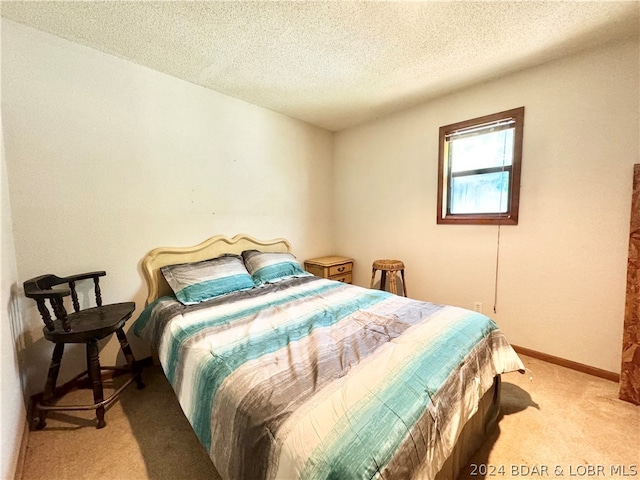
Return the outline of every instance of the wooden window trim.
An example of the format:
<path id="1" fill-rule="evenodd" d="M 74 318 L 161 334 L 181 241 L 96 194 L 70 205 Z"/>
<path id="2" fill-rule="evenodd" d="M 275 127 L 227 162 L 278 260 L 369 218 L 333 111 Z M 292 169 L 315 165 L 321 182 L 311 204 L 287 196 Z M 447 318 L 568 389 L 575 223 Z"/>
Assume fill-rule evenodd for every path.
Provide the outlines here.
<path id="1" fill-rule="evenodd" d="M 439 132 L 437 215 L 437 224 L 512 225 L 518 224 L 523 135 L 524 117 L 524 107 L 517 108 L 440 127 Z M 509 118 L 515 119 L 514 136 L 514 147 L 513 162 L 510 168 L 510 180 L 508 206 L 507 212 L 502 214 L 498 213 L 468 214 L 454 214 L 448 213 L 448 179 L 449 175 L 447 161 L 445 157 L 445 145 L 446 137 L 449 133 L 476 125 L 486 124 Z"/>

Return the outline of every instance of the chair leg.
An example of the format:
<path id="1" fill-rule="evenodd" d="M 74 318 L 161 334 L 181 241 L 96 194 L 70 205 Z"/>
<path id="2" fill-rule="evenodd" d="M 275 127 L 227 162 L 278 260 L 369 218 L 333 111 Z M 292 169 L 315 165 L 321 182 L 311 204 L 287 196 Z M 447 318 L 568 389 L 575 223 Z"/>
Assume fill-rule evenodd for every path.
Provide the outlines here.
<path id="1" fill-rule="evenodd" d="M 94 405 L 103 402 L 104 398 L 101 371 L 100 367 L 98 342 L 95 339 L 86 343 L 87 361 L 88 373 L 92 385 L 94 401 Z M 98 429 L 105 427 L 106 423 L 104 419 L 105 413 L 104 405 L 101 405 L 96 408 L 97 424 Z"/>
<path id="2" fill-rule="evenodd" d="M 54 397 L 55 389 L 60 367 L 61 361 L 64 351 L 64 343 L 55 343 L 51 364 L 50 365 L 47 378 L 45 385 L 42 402 L 43 405 L 50 405 Z M 47 410 L 39 410 L 38 413 L 39 419 L 35 429 L 40 430 L 46 426 L 46 420 Z"/>
<path id="3" fill-rule="evenodd" d="M 397 295 L 397 272 L 395 271 L 390 271 L 390 282 L 389 280 L 390 286 L 390 292 Z"/>
<path id="4" fill-rule="evenodd" d="M 142 370 L 139 363 L 136 361 L 131 348 L 129 344 L 125 334 L 122 328 L 116 330 L 116 334 L 120 343 L 121 349 L 125 357 L 131 371 L 134 376 L 138 389 L 142 389 L 145 386 L 142 380 Z"/>
<path id="5" fill-rule="evenodd" d="M 375 282 L 376 268 L 372 268 L 372 272 L 370 288 L 373 288 Z"/>
<path id="6" fill-rule="evenodd" d="M 407 297 L 407 291 L 405 279 L 404 269 L 402 269 L 401 271 L 400 269 L 402 281 L 403 291 L 404 296 Z"/>
<path id="7" fill-rule="evenodd" d="M 380 285 L 379 289 L 384 291 L 386 287 L 386 272 L 385 270 L 381 270 L 381 276 Z"/>

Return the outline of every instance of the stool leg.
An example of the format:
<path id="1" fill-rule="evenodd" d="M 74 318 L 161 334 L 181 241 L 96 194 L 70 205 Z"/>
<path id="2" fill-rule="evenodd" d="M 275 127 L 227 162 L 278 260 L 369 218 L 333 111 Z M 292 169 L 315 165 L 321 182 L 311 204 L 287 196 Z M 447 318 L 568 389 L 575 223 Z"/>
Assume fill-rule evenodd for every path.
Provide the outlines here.
<path id="1" fill-rule="evenodd" d="M 51 364 L 50 365 L 47 378 L 45 385 L 42 402 L 43 405 L 51 405 L 54 395 L 57 379 L 64 350 L 64 343 L 55 343 Z M 35 429 L 40 430 L 46 426 L 46 420 L 47 410 L 39 410 L 38 413 L 39 419 Z"/>
<path id="2" fill-rule="evenodd" d="M 87 360 L 88 373 L 93 389 L 94 405 L 103 402 L 104 398 L 100 365 L 99 358 L 99 350 L 97 340 L 92 340 L 86 344 Z M 107 425 L 104 419 L 105 413 L 105 409 L 103 405 L 96 407 L 97 425 L 98 429 L 102 428 Z"/>
<path id="3" fill-rule="evenodd" d="M 375 281 L 376 268 L 372 268 L 372 272 L 370 288 L 373 288 Z"/>
<path id="4" fill-rule="evenodd" d="M 405 279 L 404 270 L 403 268 L 401 271 L 400 269 L 401 274 L 403 289 L 404 296 L 407 297 L 407 292 Z"/>
<path id="5" fill-rule="evenodd" d="M 397 295 L 397 275 L 396 271 L 391 271 L 390 274 L 390 292 Z"/>
<path id="6" fill-rule="evenodd" d="M 386 284 L 386 273 L 388 273 L 384 270 L 381 270 L 381 273 L 380 290 L 385 290 Z"/>
<path id="7" fill-rule="evenodd" d="M 141 373 L 141 369 L 138 363 L 135 359 L 131 348 L 129 344 L 125 334 L 122 328 L 116 330 L 116 334 L 120 343 L 121 349 L 126 359 L 130 369 L 135 378 L 136 383 L 138 389 L 142 389 L 145 386 L 142 380 Z"/>

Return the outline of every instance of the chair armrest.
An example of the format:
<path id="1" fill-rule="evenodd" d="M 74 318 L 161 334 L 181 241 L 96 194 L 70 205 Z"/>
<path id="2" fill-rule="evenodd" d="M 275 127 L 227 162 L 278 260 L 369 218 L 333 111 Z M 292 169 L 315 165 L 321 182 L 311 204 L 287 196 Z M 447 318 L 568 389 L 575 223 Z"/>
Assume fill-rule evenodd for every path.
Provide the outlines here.
<path id="1" fill-rule="evenodd" d="M 93 279 L 107 275 L 105 271 L 94 271 L 96 272 L 91 272 L 74 275 L 66 277 L 64 278 L 68 282 L 72 282 L 84 280 L 93 278 Z"/>
<path id="2" fill-rule="evenodd" d="M 26 297 L 36 299 L 45 299 L 55 297 L 62 298 L 71 294 L 70 288 L 43 289 L 38 289 L 36 285 L 30 285 L 27 283 L 24 284 L 25 295 Z"/>

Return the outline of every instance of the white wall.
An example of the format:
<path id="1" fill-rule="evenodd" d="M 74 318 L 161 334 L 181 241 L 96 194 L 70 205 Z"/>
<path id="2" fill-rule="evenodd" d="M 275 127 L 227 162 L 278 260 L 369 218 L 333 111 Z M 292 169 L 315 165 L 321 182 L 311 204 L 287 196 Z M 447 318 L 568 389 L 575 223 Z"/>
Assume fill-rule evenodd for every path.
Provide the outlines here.
<path id="1" fill-rule="evenodd" d="M 420 299 L 472 308 L 475 301 L 483 302 L 484 311 L 495 319 L 514 344 L 618 373 L 620 365 L 633 163 L 639 163 L 639 51 L 637 38 L 550 63 L 471 88 L 335 135 L 334 160 L 337 250 L 356 259 L 355 283 L 368 286 L 373 259 L 390 257 L 404 260 L 409 294 Z M 439 126 L 525 105 L 524 143 L 519 225 L 501 228 L 497 312 L 493 313 L 497 228 L 493 226 L 435 225 Z"/>
<path id="2" fill-rule="evenodd" d="M 2 23 L 2 109 L 19 284 L 33 276 L 49 272 L 62 275 L 99 269 L 107 270 L 103 291 L 105 302 L 135 300 L 140 312 L 146 296 L 138 263 L 154 246 L 193 245 L 213 235 L 247 233 L 262 239 L 285 237 L 293 244 L 293 253 L 302 259 L 332 251 L 331 212 L 331 189 L 333 136 L 330 132 L 4 19 Z M 25 319 L 21 334 L 30 339 L 25 348 L 23 371 L 27 393 L 42 391 L 52 346 L 42 338 L 42 323 L 31 301 L 24 303 Z M 104 365 L 115 359 L 118 343 L 112 340 L 100 356 Z M 139 357 L 150 353 L 138 342 L 131 342 Z M 66 350 L 61 380 L 80 370 L 65 370 Z M 83 351 L 72 352 L 79 366 L 84 360 Z"/>
<path id="3" fill-rule="evenodd" d="M 3 447 L 0 451 L 0 479 L 9 479 L 14 477 L 17 466 L 21 441 L 26 420 L 25 405 L 22 390 L 17 353 L 20 340 L 19 330 L 20 322 L 20 313 L 17 308 L 18 285 L 14 243 L 12 232 L 12 219 L 9 198 L 3 136 L 0 130 L 0 151 L 1 155 L 0 174 L 0 263 L 1 267 L 0 288 L 0 434 L 0 443 Z"/>

